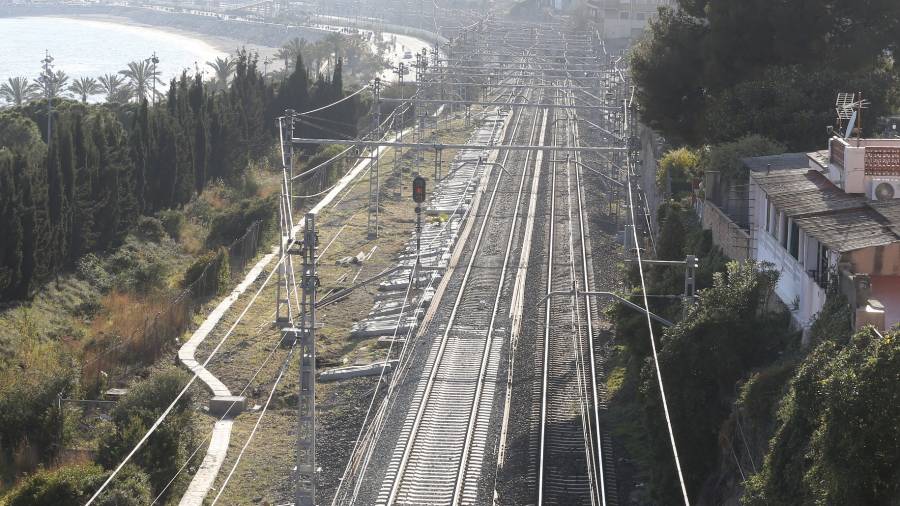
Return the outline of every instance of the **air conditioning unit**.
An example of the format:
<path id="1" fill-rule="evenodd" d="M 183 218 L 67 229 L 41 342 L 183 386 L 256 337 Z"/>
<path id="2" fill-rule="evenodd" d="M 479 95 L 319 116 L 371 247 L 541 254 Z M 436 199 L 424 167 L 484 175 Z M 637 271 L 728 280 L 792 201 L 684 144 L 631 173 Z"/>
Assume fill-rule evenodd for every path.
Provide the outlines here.
<path id="1" fill-rule="evenodd" d="M 871 200 L 882 201 L 900 198 L 900 177 L 892 178 L 874 178 L 869 181 L 867 195 Z"/>

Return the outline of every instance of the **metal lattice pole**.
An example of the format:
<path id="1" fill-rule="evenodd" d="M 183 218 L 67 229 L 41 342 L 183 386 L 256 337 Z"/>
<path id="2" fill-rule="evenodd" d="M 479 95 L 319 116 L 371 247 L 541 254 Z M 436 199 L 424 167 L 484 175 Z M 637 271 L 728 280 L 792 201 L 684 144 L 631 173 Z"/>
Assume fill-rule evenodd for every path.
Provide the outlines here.
<path id="1" fill-rule="evenodd" d="M 367 230 L 367 236 L 370 240 L 378 237 L 379 202 L 380 188 L 379 159 L 378 147 L 374 147 L 371 153 L 371 166 L 369 182 L 369 200 Z M 374 113 L 375 123 L 374 131 L 376 139 L 381 139 L 381 82 L 379 78 L 375 78 L 373 87 L 375 114 Z"/>
<path id="2" fill-rule="evenodd" d="M 291 248 L 293 241 L 292 222 L 291 213 L 292 209 L 290 176 L 291 178 L 293 173 L 293 146 L 292 139 L 294 134 L 293 121 L 294 111 L 289 109 L 284 117 L 279 120 L 280 124 L 282 157 L 282 168 L 283 166 L 280 211 L 280 230 L 279 251 L 281 260 L 278 266 L 278 277 L 276 287 L 276 311 L 275 324 L 281 328 L 285 328 L 291 326 L 290 290 L 288 285 L 290 261 L 285 256 L 287 252 L 286 248 Z"/>
<path id="3" fill-rule="evenodd" d="M 303 260 L 302 273 L 301 324 L 300 329 L 293 329 L 299 338 L 300 368 L 298 402 L 298 432 L 296 473 L 296 506 L 314 506 L 316 491 L 316 413 L 315 402 L 316 380 L 316 311 L 315 306 L 319 280 L 316 272 L 318 237 L 314 213 L 308 213 L 305 218 L 304 237 L 302 245 Z"/>

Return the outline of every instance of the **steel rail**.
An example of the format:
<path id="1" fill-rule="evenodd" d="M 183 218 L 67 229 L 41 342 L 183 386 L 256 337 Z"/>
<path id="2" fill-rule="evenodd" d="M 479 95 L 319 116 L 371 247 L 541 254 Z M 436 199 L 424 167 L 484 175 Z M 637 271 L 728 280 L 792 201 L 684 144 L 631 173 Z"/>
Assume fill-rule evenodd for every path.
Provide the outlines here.
<path id="1" fill-rule="evenodd" d="M 507 274 L 507 268 L 512 255 L 512 248 L 515 237 L 515 230 L 519 215 L 519 210 L 531 159 L 532 152 L 526 152 L 526 157 L 523 165 L 519 187 L 516 198 L 512 220 L 501 272 L 501 277 L 498 285 L 488 330 L 488 341 L 485 345 L 485 350 L 478 376 L 478 384 L 476 394 L 476 400 L 473 401 L 472 412 L 467 430 L 463 453 L 458 472 L 456 490 L 453 502 L 454 505 L 460 504 L 463 485 L 474 429 L 478 414 L 478 406 L 483 389 L 490 347 L 490 341 L 493 337 L 494 329 L 505 279 Z M 540 114 L 535 114 L 530 136 L 531 142 L 538 133 L 537 129 L 540 118 Z"/>
<path id="2" fill-rule="evenodd" d="M 588 333 L 589 355 L 591 378 L 590 388 L 593 404 L 593 427 L 596 433 L 597 463 L 596 468 L 599 475 L 599 492 L 602 506 L 607 506 L 606 489 L 602 442 L 599 417 L 599 401 L 597 391 L 596 355 L 594 345 L 593 315 L 590 297 L 584 296 L 586 326 Z M 582 283 L 585 290 L 589 289 L 592 285 L 589 275 L 591 273 L 586 244 L 590 236 L 585 232 L 585 212 L 583 200 L 583 187 L 581 179 L 581 163 L 579 153 L 574 151 L 577 200 L 579 221 L 578 221 L 581 240 Z M 572 138 L 574 146 L 579 143 L 579 134 L 577 121 L 572 121 Z M 566 101 L 572 100 L 570 91 Z M 576 113 L 572 116 L 577 118 Z"/>
<path id="3" fill-rule="evenodd" d="M 537 504 L 552 503 L 559 498 L 559 489 L 566 489 L 570 495 L 578 493 L 573 487 L 577 483 L 559 481 L 559 466 L 554 464 L 572 448 L 575 420 L 570 420 L 568 415 L 577 403 L 581 412 L 580 431 L 585 454 L 586 494 L 593 503 L 593 457 L 589 434 L 585 432 L 586 415 L 580 361 L 580 328 L 575 297 L 571 296 L 567 308 L 564 303 L 548 301 L 545 306 L 541 366 L 540 440 L 539 447 Z M 565 172 L 565 180 L 561 181 L 560 162 L 552 163 L 551 175 L 547 265 L 547 290 L 552 291 L 555 285 L 576 286 L 574 247 L 574 235 L 571 225 L 571 194 L 568 163 Z M 555 149 L 560 147 L 560 124 L 558 118 L 554 124 L 553 142 Z M 565 207 L 566 226 L 560 228 L 557 223 L 561 202 Z M 563 378 L 572 374 L 578 397 L 572 398 L 569 387 L 571 383 Z M 556 263 L 567 265 L 566 274 L 556 272 Z M 567 430 L 560 425 L 561 417 L 574 426 Z M 569 475 L 569 479 L 582 483 L 579 475 Z M 572 328 L 560 328 L 565 319 Z M 563 143 L 567 144 L 568 130 Z M 561 261 L 560 254 L 567 258 Z M 551 430 L 551 419 L 555 419 Z"/>
<path id="4" fill-rule="evenodd" d="M 502 178 L 499 172 L 491 194 L 478 235 L 464 273 L 461 285 L 451 311 L 446 329 L 442 335 L 437 354 L 431 368 L 422 398 L 419 403 L 410 433 L 405 445 L 399 467 L 394 477 L 387 503 L 391 505 L 396 502 L 418 434 L 432 391 L 436 384 L 438 372 L 442 363 L 448 344 L 450 334 L 456 319 L 471 276 L 473 266 L 485 234 L 496 199 Z M 516 119 L 510 138 L 514 139 L 518 132 L 524 114 L 520 111 Z M 507 163 L 510 152 L 506 151 L 503 164 Z M 464 460 L 465 455 L 459 457 Z M 509 232 L 512 234 L 512 225 Z M 454 495 L 456 494 L 454 485 Z"/>

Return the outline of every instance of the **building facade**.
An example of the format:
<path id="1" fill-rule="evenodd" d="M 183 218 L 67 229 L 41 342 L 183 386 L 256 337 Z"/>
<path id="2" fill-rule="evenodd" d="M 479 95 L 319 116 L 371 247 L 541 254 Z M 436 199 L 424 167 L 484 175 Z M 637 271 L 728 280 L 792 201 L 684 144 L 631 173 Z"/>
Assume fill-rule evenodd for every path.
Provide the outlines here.
<path id="1" fill-rule="evenodd" d="M 648 26 L 649 20 L 655 17 L 660 6 L 674 6 L 674 0 L 588 0 L 586 4 L 590 15 L 596 20 L 601 28 L 601 36 L 608 39 L 635 39 L 640 37 Z"/>
<path id="2" fill-rule="evenodd" d="M 856 327 L 871 324 L 883 330 L 900 323 L 900 162 L 900 140 L 883 139 L 853 140 L 833 137 L 827 150 L 747 159 L 743 161 L 749 175 L 747 183 L 730 184 L 733 188 L 715 188 L 715 183 L 708 183 L 708 199 L 717 194 L 722 202 L 705 201 L 701 208 L 702 222 L 712 233 L 715 241 L 734 258 L 747 258 L 771 263 L 781 273 L 775 293 L 789 309 L 798 328 L 808 330 L 823 307 L 829 292 L 842 293 L 850 303 Z M 747 244 L 745 256 L 733 249 L 737 238 L 740 245 Z"/>

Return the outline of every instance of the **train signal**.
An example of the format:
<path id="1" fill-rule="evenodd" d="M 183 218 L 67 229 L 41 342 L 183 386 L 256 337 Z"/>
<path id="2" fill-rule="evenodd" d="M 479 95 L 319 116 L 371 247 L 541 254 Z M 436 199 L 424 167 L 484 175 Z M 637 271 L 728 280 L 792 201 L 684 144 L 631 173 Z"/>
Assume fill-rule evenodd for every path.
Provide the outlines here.
<path id="1" fill-rule="evenodd" d="M 693 269 L 699 268 L 699 260 L 697 256 L 689 255 L 687 255 L 685 263 L 691 268 L 695 268 Z"/>
<path id="2" fill-rule="evenodd" d="M 413 201 L 418 204 L 424 202 L 426 197 L 426 180 L 421 176 L 416 176 L 413 181 Z"/>

